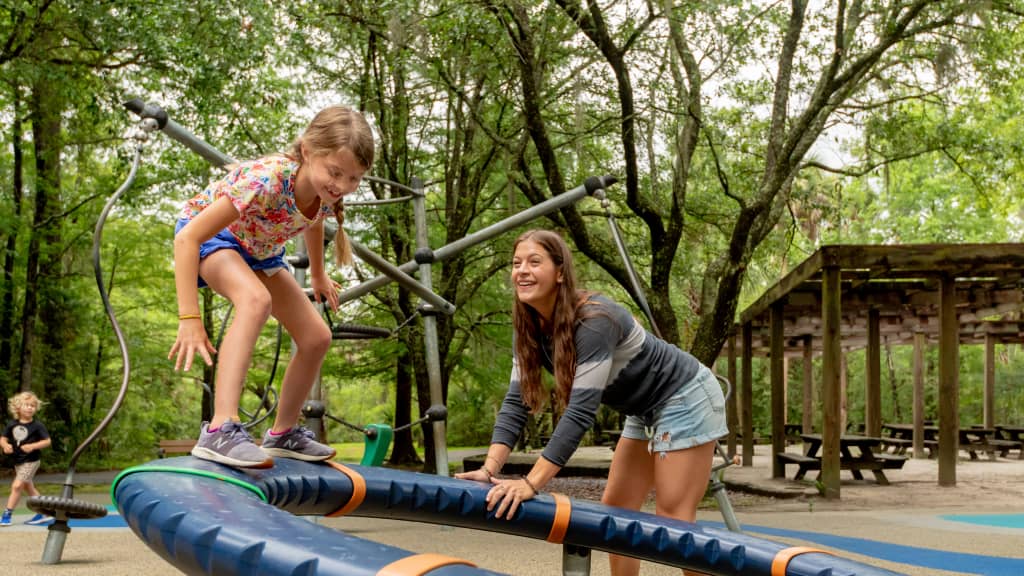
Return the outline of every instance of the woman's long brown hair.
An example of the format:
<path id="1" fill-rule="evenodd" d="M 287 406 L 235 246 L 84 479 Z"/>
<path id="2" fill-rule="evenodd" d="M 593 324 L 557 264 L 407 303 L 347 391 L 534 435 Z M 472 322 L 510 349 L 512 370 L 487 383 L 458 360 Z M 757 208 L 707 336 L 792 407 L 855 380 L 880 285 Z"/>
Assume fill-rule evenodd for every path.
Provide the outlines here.
<path id="1" fill-rule="evenodd" d="M 513 246 L 513 251 L 524 241 L 534 241 L 546 251 L 562 275 L 562 281 L 558 284 L 550 329 L 554 355 L 551 360 L 554 367 L 556 403 L 562 409 L 568 401 L 576 370 L 575 324 L 580 315 L 579 310 L 592 293 L 576 289 L 576 280 L 571 252 L 562 237 L 551 231 L 537 229 L 525 232 L 518 237 Z M 541 347 L 539 336 L 543 330 L 539 315 L 535 309 L 521 302 L 516 293 L 513 308 L 513 322 L 515 338 L 515 353 L 518 363 L 520 384 L 523 401 L 533 413 L 538 413 L 543 406 L 545 395 L 541 381 Z"/>
<path id="2" fill-rule="evenodd" d="M 369 170 L 374 160 L 374 141 L 372 131 L 363 114 L 344 106 L 328 106 L 317 113 L 301 137 L 295 140 L 286 156 L 301 163 L 303 147 L 310 155 L 322 155 L 334 153 L 343 148 L 349 149 L 365 170 Z M 344 230 L 344 201 L 340 200 L 331 207 L 338 223 L 335 239 L 335 260 L 340 265 L 346 265 L 352 262 L 351 246 Z"/>

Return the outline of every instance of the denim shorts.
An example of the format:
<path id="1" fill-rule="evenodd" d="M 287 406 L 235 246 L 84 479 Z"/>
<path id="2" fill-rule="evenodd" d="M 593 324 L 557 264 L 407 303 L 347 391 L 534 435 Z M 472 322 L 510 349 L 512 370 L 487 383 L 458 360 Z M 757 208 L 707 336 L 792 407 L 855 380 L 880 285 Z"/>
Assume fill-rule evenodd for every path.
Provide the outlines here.
<path id="1" fill-rule="evenodd" d="M 720 383 L 710 369 L 701 365 L 700 370 L 673 395 L 656 409 L 652 426 L 646 426 L 643 417 L 628 415 L 621 435 L 626 438 L 649 441 L 649 452 L 662 453 L 690 448 L 711 442 L 728 433 L 725 415 L 725 399 Z"/>
<path id="2" fill-rule="evenodd" d="M 201 260 L 218 250 L 227 249 L 234 250 L 239 253 L 250 268 L 255 271 L 262 271 L 268 276 L 272 276 L 279 271 L 289 269 L 284 259 L 284 250 L 274 256 L 264 259 L 256 259 L 250 255 L 228 228 L 224 228 L 213 237 L 200 245 L 199 259 Z M 175 235 L 191 220 L 179 219 L 176 224 Z M 201 288 L 207 285 L 200 275 L 197 285 Z"/>

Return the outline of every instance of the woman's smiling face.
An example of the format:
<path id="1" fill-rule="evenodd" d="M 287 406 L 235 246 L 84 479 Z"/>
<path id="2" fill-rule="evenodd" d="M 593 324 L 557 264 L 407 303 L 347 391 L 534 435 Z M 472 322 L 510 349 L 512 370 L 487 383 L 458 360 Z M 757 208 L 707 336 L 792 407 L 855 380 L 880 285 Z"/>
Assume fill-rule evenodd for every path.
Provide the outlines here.
<path id="1" fill-rule="evenodd" d="M 517 245 L 514 253 L 511 278 L 516 295 L 519 300 L 535 309 L 544 319 L 550 319 L 555 303 L 562 276 L 561 271 L 549 254 L 541 245 L 531 240 L 524 240 Z"/>

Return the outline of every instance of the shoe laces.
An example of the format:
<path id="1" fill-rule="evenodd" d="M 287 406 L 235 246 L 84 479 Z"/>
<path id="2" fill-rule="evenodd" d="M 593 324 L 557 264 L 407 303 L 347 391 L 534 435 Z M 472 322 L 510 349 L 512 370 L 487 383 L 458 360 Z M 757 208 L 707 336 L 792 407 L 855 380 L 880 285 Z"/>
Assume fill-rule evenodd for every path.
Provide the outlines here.
<path id="1" fill-rule="evenodd" d="M 248 432 L 241 424 L 234 423 L 230 427 L 226 424 L 222 425 L 221 430 L 224 433 L 231 439 L 237 442 L 244 441 L 252 441 L 251 435 Z"/>
<path id="2" fill-rule="evenodd" d="M 298 434 L 306 438 L 311 440 L 316 441 L 316 435 L 312 431 L 305 427 L 296 425 L 293 430 L 293 433 Z"/>

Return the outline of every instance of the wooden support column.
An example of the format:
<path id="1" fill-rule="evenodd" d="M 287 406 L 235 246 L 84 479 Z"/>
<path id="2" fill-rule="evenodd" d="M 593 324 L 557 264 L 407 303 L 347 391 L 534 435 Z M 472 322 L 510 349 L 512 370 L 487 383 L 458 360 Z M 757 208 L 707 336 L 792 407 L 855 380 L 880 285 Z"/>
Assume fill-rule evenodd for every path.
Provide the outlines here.
<path id="1" fill-rule="evenodd" d="M 925 458 L 924 445 L 924 356 L 927 343 L 926 335 L 919 331 L 914 333 L 913 354 L 913 404 L 912 408 L 914 429 L 913 434 L 913 458 Z"/>
<path id="2" fill-rule="evenodd" d="M 785 421 L 785 408 L 784 366 L 783 357 L 784 353 L 783 322 L 783 302 L 776 302 L 771 306 L 770 313 L 770 382 L 771 398 L 772 478 L 781 478 L 785 476 L 784 463 L 774 456 L 785 451 L 786 443 L 784 427 Z"/>
<path id="3" fill-rule="evenodd" d="M 743 346 L 742 344 L 741 391 L 742 451 L 742 467 L 752 467 L 754 450 L 752 414 L 752 339 L 752 325 L 748 322 L 742 326 Z"/>
<path id="4" fill-rule="evenodd" d="M 813 413 L 814 399 L 813 370 L 813 358 L 812 337 L 808 335 L 804 337 L 803 360 L 803 381 L 802 432 L 808 434 L 813 432 L 814 412 Z"/>
<path id="5" fill-rule="evenodd" d="M 821 488 L 826 499 L 840 499 L 840 461 L 839 440 L 841 432 L 839 421 L 840 399 L 839 394 L 842 351 L 840 345 L 840 271 L 838 267 L 830 266 L 822 269 L 822 327 L 823 333 L 822 356 L 822 404 L 821 408 L 823 419 L 822 468 L 820 478 Z"/>
<path id="6" fill-rule="evenodd" d="M 983 424 L 985 428 L 994 428 L 995 424 L 995 405 L 994 401 L 995 391 L 995 356 L 994 352 L 995 342 L 994 336 L 990 333 L 985 333 L 984 380 L 983 419 Z"/>
<path id="7" fill-rule="evenodd" d="M 846 351 L 841 349 L 840 354 L 839 393 L 839 400 L 840 404 L 838 421 L 840 434 L 845 434 L 848 428 L 848 377 L 849 373 L 848 366 L 848 356 Z"/>
<path id="8" fill-rule="evenodd" d="M 732 393 L 728 400 L 726 413 L 729 432 L 727 439 L 727 453 L 730 459 L 737 454 L 737 433 L 740 427 L 739 418 L 739 384 L 737 379 L 736 360 L 736 335 L 732 334 L 728 340 L 727 345 L 727 378 L 730 383 Z"/>
<path id="9" fill-rule="evenodd" d="M 782 411 L 784 423 L 789 423 L 789 413 L 790 413 L 788 400 L 789 394 L 788 390 L 789 370 L 790 364 L 789 359 L 785 354 L 784 344 L 783 343 L 782 362 L 782 392 L 783 404 Z"/>
<path id="10" fill-rule="evenodd" d="M 870 309 L 868 315 L 868 338 L 866 359 L 865 435 L 876 437 L 881 437 L 881 396 L 880 365 L 881 361 L 880 348 L 881 344 L 880 335 L 880 315 L 878 309 Z"/>
<path id="11" fill-rule="evenodd" d="M 955 279 L 951 276 L 945 275 L 940 278 L 939 299 L 939 321 L 940 327 L 939 344 L 939 431 L 938 482 L 940 486 L 955 486 L 959 436 L 958 401 L 959 340 L 955 288 Z"/>

